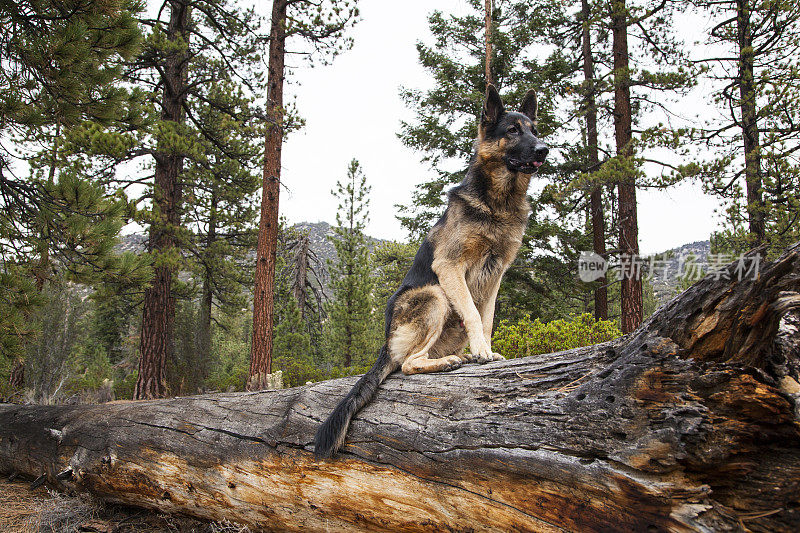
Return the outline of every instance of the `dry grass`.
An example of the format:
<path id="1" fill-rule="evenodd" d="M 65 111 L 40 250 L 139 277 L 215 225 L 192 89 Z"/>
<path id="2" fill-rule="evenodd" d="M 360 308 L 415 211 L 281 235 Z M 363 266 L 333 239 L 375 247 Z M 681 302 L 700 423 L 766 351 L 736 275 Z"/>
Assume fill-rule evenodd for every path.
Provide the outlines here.
<path id="1" fill-rule="evenodd" d="M 29 525 L 30 520 L 38 513 L 38 507 L 41 503 L 42 499 L 40 495 L 34 495 L 30 490 L 26 496 L 21 485 L 16 483 L 0 483 L 0 529 L 18 532 L 31 532 L 38 531 Z"/>
<path id="2" fill-rule="evenodd" d="M 248 528 L 226 522 L 218 523 L 207 523 L 188 518 L 172 516 L 144 510 L 120 506 L 105 505 L 86 495 L 70 496 L 48 490 L 43 487 L 33 490 L 29 490 L 29 484 L 24 482 L 0 482 L 0 530 L 4 533 L 78 533 L 82 532 L 115 533 L 250 533 Z"/>

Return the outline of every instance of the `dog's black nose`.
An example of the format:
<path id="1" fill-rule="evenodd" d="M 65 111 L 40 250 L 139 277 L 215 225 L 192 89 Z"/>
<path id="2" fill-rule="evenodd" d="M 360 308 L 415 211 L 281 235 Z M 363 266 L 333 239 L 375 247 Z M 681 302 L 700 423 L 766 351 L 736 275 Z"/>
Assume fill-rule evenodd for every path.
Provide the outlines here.
<path id="1" fill-rule="evenodd" d="M 548 146 L 541 144 L 535 148 L 534 153 L 535 157 L 537 161 L 543 161 L 549 152 Z"/>

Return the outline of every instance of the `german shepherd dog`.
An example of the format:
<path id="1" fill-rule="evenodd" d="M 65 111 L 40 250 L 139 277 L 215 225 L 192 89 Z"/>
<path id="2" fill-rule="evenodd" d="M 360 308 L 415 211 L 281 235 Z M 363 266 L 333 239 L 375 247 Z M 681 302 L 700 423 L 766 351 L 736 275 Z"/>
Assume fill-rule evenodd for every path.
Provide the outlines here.
<path id="1" fill-rule="evenodd" d="M 496 298 L 503 274 L 517 255 L 530 212 L 527 191 L 532 174 L 536 172 L 548 153 L 548 147 L 541 142 L 536 128 L 537 100 L 534 91 L 528 91 L 519 112 L 506 112 L 497 90 L 489 84 L 483 108 L 476 147 L 463 182 L 448 192 L 449 202 L 444 214 L 432 228 L 416 254 L 411 268 L 396 293 L 389 299 L 386 310 L 385 342 L 374 365 L 356 384 L 317 431 L 315 438 L 315 455 L 320 458 L 330 457 L 342 447 L 352 417 L 373 399 L 380 384 L 398 367 L 406 374 L 446 371 L 458 368 L 466 362 L 484 363 L 505 358 L 492 350 L 490 343 Z M 463 353 L 468 342 L 471 353 Z"/>

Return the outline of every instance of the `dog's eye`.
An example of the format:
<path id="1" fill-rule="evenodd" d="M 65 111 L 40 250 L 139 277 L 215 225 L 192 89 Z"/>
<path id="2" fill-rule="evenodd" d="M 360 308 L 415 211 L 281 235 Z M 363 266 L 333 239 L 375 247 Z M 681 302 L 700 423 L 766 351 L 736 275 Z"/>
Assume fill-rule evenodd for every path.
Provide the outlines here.
<path id="1" fill-rule="evenodd" d="M 507 129 L 507 133 L 511 135 L 517 135 L 519 134 L 519 130 L 517 126 L 511 126 Z"/>

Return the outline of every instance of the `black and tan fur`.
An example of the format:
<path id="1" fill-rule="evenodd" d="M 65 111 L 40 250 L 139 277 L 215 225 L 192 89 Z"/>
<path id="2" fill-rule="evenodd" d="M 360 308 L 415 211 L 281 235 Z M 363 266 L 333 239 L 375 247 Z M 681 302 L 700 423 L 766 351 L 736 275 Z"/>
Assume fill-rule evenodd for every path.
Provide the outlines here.
<path id="1" fill-rule="evenodd" d="M 389 300 L 386 310 L 386 341 L 375 364 L 359 381 L 318 430 L 315 439 L 315 454 L 319 457 L 330 457 L 343 445 L 351 418 L 374 397 L 378 387 L 389 374 L 399 368 L 406 374 L 446 371 L 460 367 L 466 362 L 484 363 L 504 358 L 492 351 L 490 341 L 496 298 L 502 276 L 515 257 L 520 247 L 530 210 L 526 195 L 530 179 L 547 154 L 547 148 L 538 138 L 536 127 L 536 95 L 529 90 L 519 112 L 506 112 L 495 88 L 490 85 L 487 90 L 476 147 L 464 181 L 449 192 L 448 208 L 432 229 L 416 254 L 413 264 L 398 290 Z M 463 353 L 468 344 L 470 353 Z"/>

